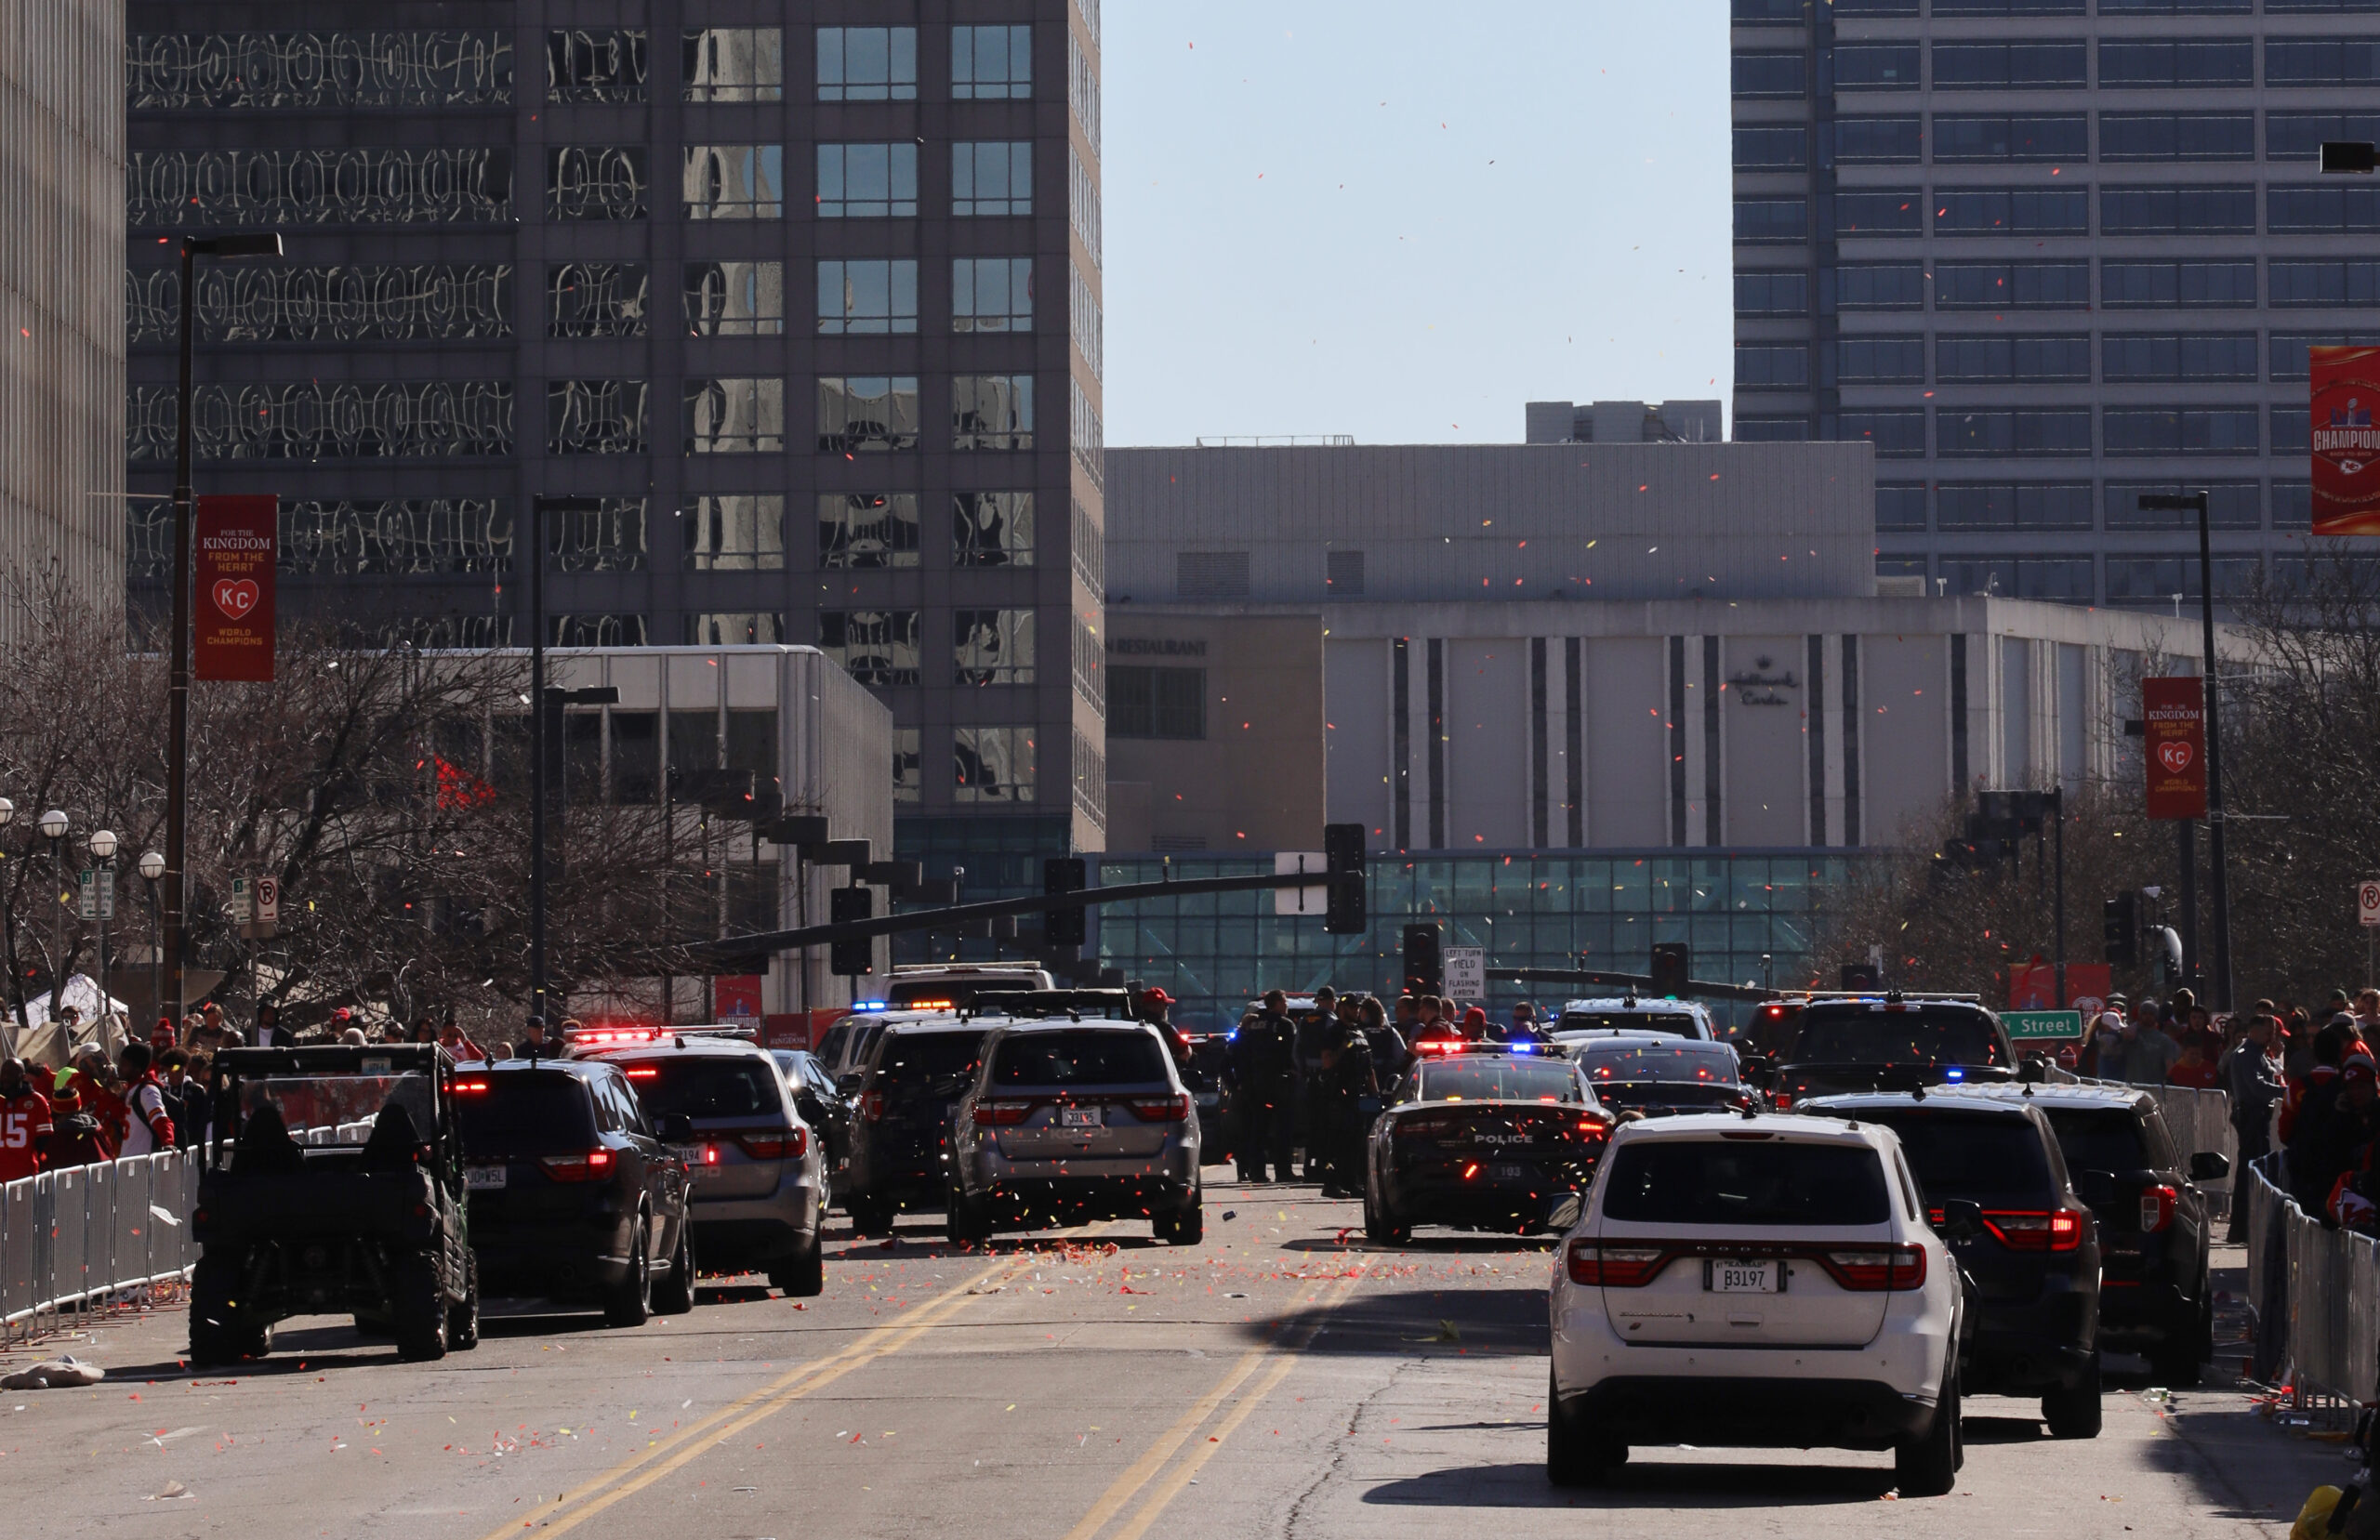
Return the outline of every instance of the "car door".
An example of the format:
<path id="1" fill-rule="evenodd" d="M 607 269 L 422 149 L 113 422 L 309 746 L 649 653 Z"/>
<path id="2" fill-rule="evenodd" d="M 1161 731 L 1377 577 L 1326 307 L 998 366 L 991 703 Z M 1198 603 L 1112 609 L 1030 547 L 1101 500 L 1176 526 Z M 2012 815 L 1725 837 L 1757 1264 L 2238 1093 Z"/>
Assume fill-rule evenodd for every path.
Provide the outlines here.
<path id="1" fill-rule="evenodd" d="M 598 1086 L 598 1095 L 606 1102 L 639 1170 L 640 1186 L 654 1221 L 648 1233 L 648 1249 L 654 1261 L 674 1254 L 684 1219 L 685 1174 L 682 1162 L 658 1139 L 639 1101 L 617 1073 L 605 1076 Z"/>

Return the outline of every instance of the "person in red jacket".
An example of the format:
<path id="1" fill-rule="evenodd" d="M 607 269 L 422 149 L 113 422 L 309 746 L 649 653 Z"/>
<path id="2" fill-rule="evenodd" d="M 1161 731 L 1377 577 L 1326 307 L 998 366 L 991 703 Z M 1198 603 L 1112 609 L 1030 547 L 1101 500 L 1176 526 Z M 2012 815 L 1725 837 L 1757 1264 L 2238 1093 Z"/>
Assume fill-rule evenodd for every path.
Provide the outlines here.
<path id="1" fill-rule="evenodd" d="M 104 1142 L 98 1119 L 86 1104 L 81 1089 L 88 1077 L 70 1067 L 57 1070 L 48 1097 L 52 1116 L 53 1130 L 45 1155 L 46 1169 L 99 1163 L 112 1158 Z"/>
<path id="2" fill-rule="evenodd" d="M 175 1128 L 165 1101 L 163 1087 L 153 1070 L 152 1049 L 144 1043 L 129 1043 L 119 1051 L 118 1067 L 125 1080 L 123 1098 L 129 1115 L 127 1130 L 119 1151 L 120 1156 L 128 1157 L 171 1151 L 175 1148 Z"/>
<path id="3" fill-rule="evenodd" d="M 21 1060 L 10 1058 L 0 1061 L 0 1184 L 33 1176 L 44 1168 L 53 1129 L 50 1102 L 35 1089 Z"/>

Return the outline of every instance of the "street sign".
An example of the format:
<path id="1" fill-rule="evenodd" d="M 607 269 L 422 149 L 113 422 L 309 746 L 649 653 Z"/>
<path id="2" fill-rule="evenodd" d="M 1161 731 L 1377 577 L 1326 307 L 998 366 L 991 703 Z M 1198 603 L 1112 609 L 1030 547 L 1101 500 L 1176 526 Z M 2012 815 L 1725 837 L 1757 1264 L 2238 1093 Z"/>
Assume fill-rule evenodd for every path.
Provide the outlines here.
<path id="1" fill-rule="evenodd" d="M 2002 1011 L 2000 1018 L 2013 1041 L 2032 1041 L 2079 1040 L 2083 1034 L 2082 1014 L 2076 1010 Z"/>
<path id="2" fill-rule="evenodd" d="M 1486 948 L 1477 946 L 1452 946 L 1442 949 L 1444 994 L 1452 999 L 1474 1001 L 1483 998 L 1486 993 Z"/>
<path id="3" fill-rule="evenodd" d="M 1327 871 L 1326 856 L 1320 852 L 1275 852 L 1276 875 L 1314 874 L 1317 879 L 1316 886 L 1276 888 L 1274 893 L 1276 916 L 1322 916 L 1327 911 L 1328 885 L 1322 880 Z"/>
<path id="4" fill-rule="evenodd" d="M 77 903 L 79 918 L 109 920 L 114 917 L 114 895 L 112 882 L 101 878 L 112 877 L 112 873 L 98 869 L 86 868 L 79 872 L 77 877 L 78 897 Z"/>
<path id="5" fill-rule="evenodd" d="M 251 923 L 253 916 L 253 900 L 248 877 L 232 876 L 230 886 L 230 899 L 226 911 L 231 919 L 243 925 Z"/>
<path id="6" fill-rule="evenodd" d="M 2359 921 L 2364 928 L 2380 928 L 2380 879 L 2367 879 L 2359 884 L 2358 892 Z"/>
<path id="7" fill-rule="evenodd" d="M 279 886 L 277 877 L 260 876 L 254 880 L 253 888 L 255 921 L 259 926 L 277 925 L 279 902 Z"/>

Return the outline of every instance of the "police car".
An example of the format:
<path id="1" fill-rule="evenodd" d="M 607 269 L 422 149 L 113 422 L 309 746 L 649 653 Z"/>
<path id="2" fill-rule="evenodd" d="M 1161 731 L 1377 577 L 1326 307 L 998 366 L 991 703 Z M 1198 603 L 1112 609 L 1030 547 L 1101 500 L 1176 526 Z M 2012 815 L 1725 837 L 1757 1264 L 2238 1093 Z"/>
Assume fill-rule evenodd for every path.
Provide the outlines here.
<path id="1" fill-rule="evenodd" d="M 1425 1042 L 1416 1045 L 1418 1059 L 1372 1125 L 1368 1140 L 1365 1215 L 1368 1239 L 1401 1245 L 1418 1223 L 1525 1233 L 1567 1224 L 1567 1207 L 1585 1193 L 1617 1118 L 1602 1105 L 1575 1063 L 1523 1045 Z"/>
<path id="2" fill-rule="evenodd" d="M 1620 997 L 1575 999 L 1566 1003 L 1550 1031 L 1554 1043 L 1581 1040 L 1596 1034 L 1661 1035 L 1712 1042 L 1719 1037 L 1709 1011 L 1699 1004 L 1668 997 L 1641 996 L 1632 992 Z"/>

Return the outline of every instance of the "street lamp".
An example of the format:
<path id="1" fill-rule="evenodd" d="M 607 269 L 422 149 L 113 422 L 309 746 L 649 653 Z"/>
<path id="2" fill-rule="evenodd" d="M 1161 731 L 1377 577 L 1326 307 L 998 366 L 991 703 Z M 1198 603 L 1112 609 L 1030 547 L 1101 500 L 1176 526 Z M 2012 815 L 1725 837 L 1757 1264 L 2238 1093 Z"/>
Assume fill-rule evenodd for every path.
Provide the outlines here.
<path id="1" fill-rule="evenodd" d="M 548 1007 L 546 954 L 547 866 L 546 822 L 549 797 L 548 738 L 549 712 L 563 702 L 549 699 L 546 685 L 546 620 L 543 576 L 546 564 L 546 513 L 588 513 L 601 511 L 602 500 L 591 496 L 542 495 L 533 496 L 530 563 L 530 598 L 532 615 L 532 660 L 531 724 L 532 744 L 531 959 L 530 1012 L 549 1021 L 557 1019 Z M 564 698 L 572 702 L 611 704 L 617 701 L 616 690 L 566 691 Z"/>
<path id="2" fill-rule="evenodd" d="M 54 883 L 63 881 L 62 845 L 70 827 L 70 819 L 64 811 L 54 809 L 42 813 L 36 821 L 37 832 L 50 842 Z M 54 1025 L 60 1012 L 65 981 L 63 971 L 65 961 L 65 906 L 61 895 L 54 923 L 53 982 L 49 1014 Z"/>
<path id="3" fill-rule="evenodd" d="M 97 945 L 97 1001 L 94 1008 L 102 1022 L 110 1015 L 110 997 L 108 988 L 108 922 L 113 905 L 114 857 L 119 845 L 117 835 L 105 828 L 94 832 L 87 840 L 87 849 L 97 863 L 93 910 L 98 928 Z M 129 1020 L 125 1027 L 129 1039 Z"/>
<path id="4" fill-rule="evenodd" d="M 163 947 L 174 1001 L 173 1017 L 179 1019 L 183 993 L 182 936 L 186 901 L 188 715 L 192 639 L 191 598 L 193 497 L 192 481 L 195 293 L 193 286 L 195 260 L 202 257 L 233 260 L 282 257 L 284 244 L 278 232 L 182 237 L 179 250 L 178 387 L 177 400 L 176 483 L 173 494 L 175 532 L 168 710 L 166 839 L 165 858 L 171 880 L 166 884 Z"/>
<path id="5" fill-rule="evenodd" d="M 161 943 L 161 926 L 159 916 L 158 884 L 167 867 L 163 852 L 152 849 L 142 853 L 137 862 L 137 870 L 147 885 L 152 923 L 152 1007 L 163 1016 L 163 952 Z M 170 1018 L 178 1034 L 179 1026 L 178 1018 Z"/>
<path id="6" fill-rule="evenodd" d="M 2231 1009 L 2231 977 L 2218 699 L 2219 695 L 2211 562 L 2211 492 L 2202 489 L 2179 494 L 2142 494 L 2137 502 L 2144 511 L 2195 512 L 2198 523 L 2202 586 L 2202 691 L 2208 782 L 2206 817 L 2208 823 L 2212 888 L 2214 967 L 2212 1012 L 2220 1013 Z M 2324 145 L 2324 168 L 2329 170 L 2333 145 Z M 2189 881 L 2188 857 L 2185 855 L 2184 880 Z M 2364 145 L 2367 171 L 2373 146 Z M 2189 839 L 2187 820 L 2182 826 L 2182 839 Z"/>

